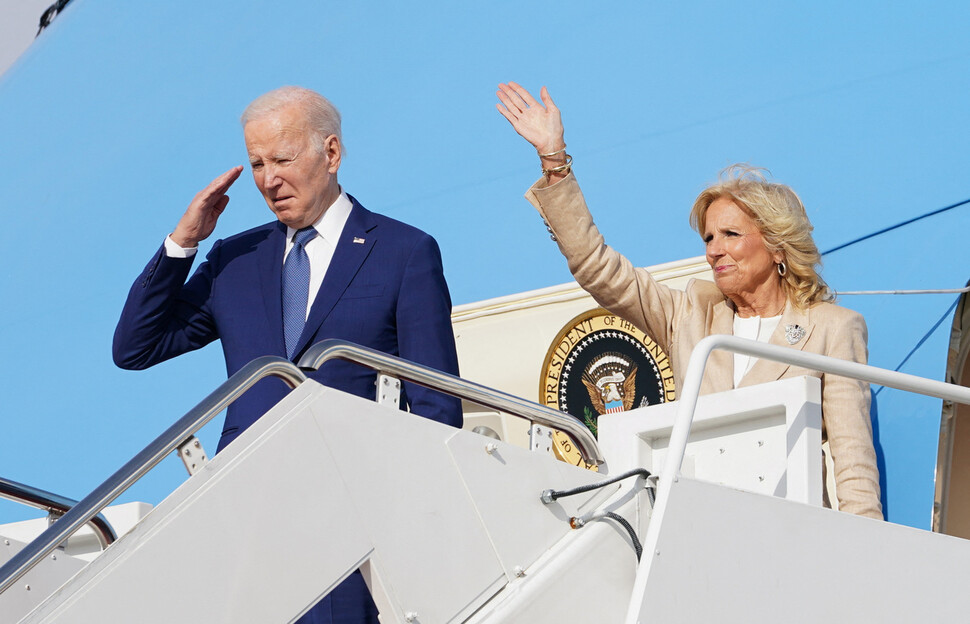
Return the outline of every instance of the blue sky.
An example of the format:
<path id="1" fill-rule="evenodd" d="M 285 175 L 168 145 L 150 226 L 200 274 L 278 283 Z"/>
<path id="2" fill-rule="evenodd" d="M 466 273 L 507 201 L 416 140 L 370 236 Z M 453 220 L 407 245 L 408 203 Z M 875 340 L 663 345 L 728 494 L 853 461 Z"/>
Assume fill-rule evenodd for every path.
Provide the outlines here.
<path id="1" fill-rule="evenodd" d="M 687 225 L 687 211 L 697 193 L 731 162 L 757 163 L 797 190 L 808 206 L 822 250 L 969 196 L 970 45 L 966 38 L 970 6 L 961 2 L 669 3 L 626 2 L 344 3 L 281 0 L 135 3 L 118 0 L 76 0 L 0 80 L 0 170 L 6 174 L 6 226 L 0 235 L 6 268 L 0 274 L 6 305 L 0 309 L 0 398 L 7 441 L 0 459 L 0 475 L 75 497 L 85 494 L 225 378 L 218 345 L 142 372 L 117 371 L 110 361 L 110 338 L 128 287 L 195 193 L 218 174 L 246 159 L 237 116 L 254 96 L 283 84 L 301 84 L 326 94 L 342 110 L 347 151 L 339 174 L 343 187 L 370 208 L 418 226 L 438 238 L 456 305 L 561 283 L 571 276 L 523 194 L 539 173 L 535 154 L 494 109 L 496 83 L 513 79 L 534 91 L 546 84 L 562 111 L 574 167 L 607 240 L 641 266 L 701 254 L 699 240 Z M 967 283 L 967 209 L 959 209 L 825 257 L 825 277 L 837 289 L 953 288 Z M 939 401 L 907 403 L 881 392 L 879 429 L 887 464 L 890 519 L 927 527 L 939 424 Z M 894 369 L 955 298 L 936 295 L 923 297 L 845 297 L 842 303 L 867 315 L 873 364 Z M 218 238 L 272 218 L 245 173 L 214 236 Z M 180 463 L 172 458 L 122 499 L 156 502 L 184 477 Z M 949 319 L 903 370 L 942 379 Z M 32 515 L 2 502 L 0 521 Z M 214 450 L 218 422 L 202 438 Z"/>

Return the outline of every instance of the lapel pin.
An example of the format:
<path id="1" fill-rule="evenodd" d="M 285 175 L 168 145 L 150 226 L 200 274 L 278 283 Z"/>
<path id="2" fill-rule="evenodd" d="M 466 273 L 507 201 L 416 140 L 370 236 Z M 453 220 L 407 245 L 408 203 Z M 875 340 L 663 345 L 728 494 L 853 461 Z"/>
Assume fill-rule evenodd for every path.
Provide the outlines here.
<path id="1" fill-rule="evenodd" d="M 785 326 L 785 336 L 789 344 L 793 345 L 799 342 L 805 336 L 805 329 L 796 324 L 790 324 Z"/>
<path id="2" fill-rule="evenodd" d="M 355 237 L 354 236 L 353 243 L 360 244 L 364 244 L 365 242 L 365 238 Z"/>

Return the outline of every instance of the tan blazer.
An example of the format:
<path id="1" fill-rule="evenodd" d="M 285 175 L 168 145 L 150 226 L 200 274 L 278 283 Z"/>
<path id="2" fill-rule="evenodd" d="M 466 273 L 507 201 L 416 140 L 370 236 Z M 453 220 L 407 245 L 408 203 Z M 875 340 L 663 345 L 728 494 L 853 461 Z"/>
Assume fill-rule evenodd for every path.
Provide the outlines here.
<path id="1" fill-rule="evenodd" d="M 681 387 L 691 351 L 700 340 L 711 334 L 733 334 L 734 306 L 711 281 L 692 280 L 683 292 L 656 283 L 648 271 L 634 267 L 625 257 L 606 245 L 589 212 L 575 176 L 571 175 L 549 187 L 543 177 L 526 194 L 526 198 L 536 207 L 549 226 L 578 283 L 603 307 L 627 320 L 656 340 L 669 355 L 676 382 Z M 872 438 L 869 384 L 767 360 L 758 360 L 740 381 L 739 388 L 789 377 L 808 375 L 822 378 L 823 441 L 828 439 L 835 470 L 836 491 L 841 511 L 882 519 L 878 471 Z M 796 308 L 789 302 L 769 343 L 859 362 L 867 363 L 867 329 L 862 315 L 830 303 L 818 303 L 803 311 Z M 733 389 L 734 354 L 716 349 L 710 357 L 700 391 L 705 394 Z M 791 345 L 786 337 L 786 327 L 802 329 L 800 340 Z"/>

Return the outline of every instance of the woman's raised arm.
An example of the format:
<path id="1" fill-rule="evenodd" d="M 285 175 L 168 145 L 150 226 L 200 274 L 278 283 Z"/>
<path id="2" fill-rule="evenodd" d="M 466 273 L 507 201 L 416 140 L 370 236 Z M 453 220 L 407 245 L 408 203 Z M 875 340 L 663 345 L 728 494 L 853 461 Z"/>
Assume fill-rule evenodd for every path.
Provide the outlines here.
<path id="1" fill-rule="evenodd" d="M 517 133 L 533 145 L 540 157 L 542 170 L 552 184 L 568 175 L 570 159 L 565 150 L 564 133 L 560 112 L 554 103 L 546 88 L 542 87 L 540 93 L 541 102 L 535 100 L 527 90 L 514 82 L 500 84 L 496 93 L 500 101 L 495 107 L 510 122 Z"/>

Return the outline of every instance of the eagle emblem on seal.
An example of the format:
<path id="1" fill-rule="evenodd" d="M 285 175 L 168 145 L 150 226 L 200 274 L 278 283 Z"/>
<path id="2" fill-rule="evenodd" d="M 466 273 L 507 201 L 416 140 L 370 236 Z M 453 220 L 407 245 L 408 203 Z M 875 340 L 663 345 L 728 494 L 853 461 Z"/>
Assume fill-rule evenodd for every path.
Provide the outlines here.
<path id="1" fill-rule="evenodd" d="M 607 352 L 591 361 L 583 373 L 581 380 L 588 393 L 593 407 L 598 415 L 620 412 L 633 409 L 635 404 L 637 367 L 631 359 L 616 352 Z"/>

